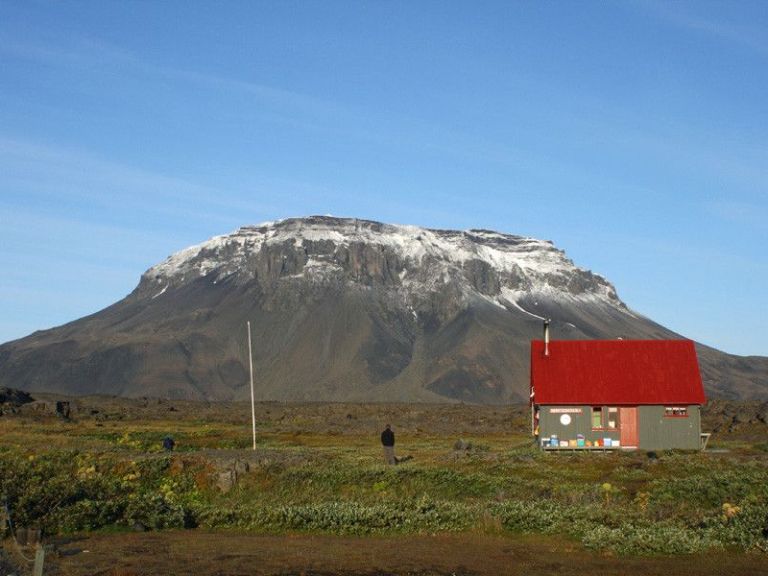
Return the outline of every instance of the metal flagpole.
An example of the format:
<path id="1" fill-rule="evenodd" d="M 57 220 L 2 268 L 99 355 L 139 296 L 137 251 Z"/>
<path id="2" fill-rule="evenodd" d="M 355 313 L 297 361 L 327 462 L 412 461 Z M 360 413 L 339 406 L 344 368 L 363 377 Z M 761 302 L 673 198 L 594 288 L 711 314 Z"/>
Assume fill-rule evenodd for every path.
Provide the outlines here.
<path id="1" fill-rule="evenodd" d="M 250 372 L 250 385 L 251 397 L 252 419 L 253 450 L 256 451 L 256 434 L 255 411 L 254 384 L 253 373 L 252 350 L 250 321 L 247 321 L 248 337 L 249 364 Z"/>

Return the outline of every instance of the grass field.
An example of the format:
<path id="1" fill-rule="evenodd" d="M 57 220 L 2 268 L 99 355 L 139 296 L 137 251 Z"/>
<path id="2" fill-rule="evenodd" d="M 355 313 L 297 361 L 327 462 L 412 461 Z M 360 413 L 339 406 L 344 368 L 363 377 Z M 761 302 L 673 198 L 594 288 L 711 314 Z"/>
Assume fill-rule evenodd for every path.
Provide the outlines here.
<path id="1" fill-rule="evenodd" d="M 71 423 L 55 418 L 44 405 L 26 407 L 20 414 L 0 417 L 0 491 L 6 497 L 16 526 L 39 527 L 47 540 L 66 553 L 51 556 L 50 569 L 60 574 L 253 573 L 445 574 L 558 573 L 621 573 L 622 566 L 634 565 L 637 573 L 693 573 L 768 573 L 768 461 L 764 424 L 716 433 L 707 453 L 660 453 L 655 460 L 642 453 L 543 454 L 530 445 L 523 407 L 259 404 L 257 450 L 251 450 L 249 406 L 182 403 L 148 400 L 126 401 L 93 398 L 77 400 Z M 398 455 L 413 458 L 395 467 L 384 466 L 378 435 L 386 422 L 396 429 Z M 177 443 L 171 454 L 161 451 L 162 438 L 170 433 Z M 170 549 L 186 573 L 162 564 L 170 557 L 162 551 Z M 255 553 L 263 558 L 254 566 L 248 562 Z M 469 448 L 455 449 L 460 437 Z"/>

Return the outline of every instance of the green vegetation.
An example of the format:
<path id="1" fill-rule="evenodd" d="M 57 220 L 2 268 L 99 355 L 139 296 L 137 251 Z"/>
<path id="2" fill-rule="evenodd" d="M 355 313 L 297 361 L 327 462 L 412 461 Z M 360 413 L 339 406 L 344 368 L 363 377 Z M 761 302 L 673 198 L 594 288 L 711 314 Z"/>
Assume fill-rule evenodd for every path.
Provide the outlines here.
<path id="1" fill-rule="evenodd" d="M 188 528 L 242 529 L 264 533 L 305 532 L 345 534 L 431 533 L 445 531 L 480 531 L 488 533 L 544 533 L 578 541 L 588 548 L 629 555 L 694 553 L 714 548 L 766 549 L 768 532 L 768 458 L 760 446 L 727 454 L 667 453 L 652 461 L 643 454 L 544 454 L 531 447 L 508 449 L 525 441 L 521 436 L 490 435 L 471 439 L 483 450 L 453 451 L 454 438 L 420 435 L 399 437 L 398 447 L 406 447 L 415 458 L 402 466 L 385 467 L 375 437 L 285 433 L 262 434 L 257 452 L 243 449 L 240 429 L 219 422 L 215 427 L 173 423 L 179 452 L 163 453 L 159 447 L 169 423 L 153 422 L 108 430 L 86 423 L 80 426 L 6 419 L 0 423 L 0 494 L 4 494 L 18 526 L 39 526 L 47 535 L 141 526 L 145 529 Z M 221 486 L 221 476 L 232 479 L 231 485 Z"/>

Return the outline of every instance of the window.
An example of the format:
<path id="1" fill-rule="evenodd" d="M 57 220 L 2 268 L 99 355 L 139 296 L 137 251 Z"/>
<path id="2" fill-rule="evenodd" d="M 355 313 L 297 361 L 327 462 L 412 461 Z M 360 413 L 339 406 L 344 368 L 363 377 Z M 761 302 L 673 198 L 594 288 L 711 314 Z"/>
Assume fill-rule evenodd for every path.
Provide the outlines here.
<path id="1" fill-rule="evenodd" d="M 617 407 L 609 407 L 608 410 L 607 429 L 619 429 L 619 412 Z"/>
<path id="2" fill-rule="evenodd" d="M 687 407 L 681 406 L 666 406 L 665 409 L 665 417 L 688 417 Z"/>
<path id="3" fill-rule="evenodd" d="M 620 428 L 619 415 L 619 411 L 618 407 L 592 407 L 592 415 L 591 422 L 593 430 L 617 430 Z"/>
<path id="4" fill-rule="evenodd" d="M 592 421 L 591 419 L 593 429 L 598 429 L 602 428 L 602 407 L 592 407 Z"/>

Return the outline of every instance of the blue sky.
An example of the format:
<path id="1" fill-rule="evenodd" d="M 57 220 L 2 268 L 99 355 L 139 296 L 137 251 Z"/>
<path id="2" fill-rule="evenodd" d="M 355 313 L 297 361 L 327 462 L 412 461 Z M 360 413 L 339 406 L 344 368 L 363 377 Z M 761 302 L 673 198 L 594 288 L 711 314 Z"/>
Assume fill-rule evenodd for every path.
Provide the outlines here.
<path id="1" fill-rule="evenodd" d="M 768 2 L 544 2 L 332 2 L 328 1 L 274 2 L 0 1 L 0 343 L 95 312 L 131 292 L 143 271 L 178 250 L 247 224 L 293 216 L 329 214 L 440 228 L 486 228 L 552 240 L 579 265 L 608 277 L 628 306 L 688 337 L 732 353 L 768 355 L 765 328 L 768 318 Z"/>

